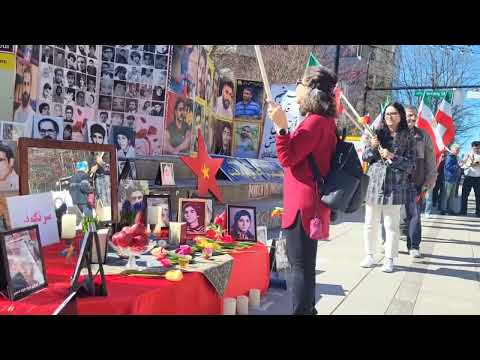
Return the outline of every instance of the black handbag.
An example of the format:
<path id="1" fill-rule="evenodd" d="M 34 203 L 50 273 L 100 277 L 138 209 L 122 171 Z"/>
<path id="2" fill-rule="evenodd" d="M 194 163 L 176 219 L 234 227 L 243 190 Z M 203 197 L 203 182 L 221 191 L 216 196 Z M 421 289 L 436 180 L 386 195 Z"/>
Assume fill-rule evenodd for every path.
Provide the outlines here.
<path id="1" fill-rule="evenodd" d="M 331 171 L 326 177 L 322 177 L 319 171 L 312 154 L 309 154 L 308 158 L 314 178 L 318 185 L 318 190 L 321 201 L 327 205 L 332 211 L 341 211 L 345 212 L 349 207 L 356 192 L 360 185 L 360 178 L 351 174 L 359 175 L 357 167 L 360 166 L 361 172 L 361 166 L 353 144 L 340 141 L 337 145 L 336 152 L 333 158 Z M 351 158 L 352 148 L 357 161 L 355 161 Z M 353 162 L 348 162 L 350 158 Z"/>

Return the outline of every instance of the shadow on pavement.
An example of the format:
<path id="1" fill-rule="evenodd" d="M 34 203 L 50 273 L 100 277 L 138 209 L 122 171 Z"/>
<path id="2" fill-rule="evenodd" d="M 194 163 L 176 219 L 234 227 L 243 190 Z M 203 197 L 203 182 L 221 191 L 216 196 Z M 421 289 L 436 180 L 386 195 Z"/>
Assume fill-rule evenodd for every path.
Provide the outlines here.
<path id="1" fill-rule="evenodd" d="M 461 270 L 448 268 L 439 268 L 435 270 L 427 269 L 421 269 L 412 267 L 402 266 L 396 266 L 394 270 L 399 271 L 412 272 L 421 273 L 435 275 L 453 277 L 460 278 L 466 280 L 479 281 L 479 273 L 476 271 Z"/>
<path id="2" fill-rule="evenodd" d="M 458 261 L 468 263 L 466 262 L 479 263 L 480 265 L 480 258 L 468 257 L 458 257 L 439 255 L 427 254 L 423 254 L 423 258 L 428 258 L 446 260 L 454 261 Z M 449 264 L 444 264 L 447 265 Z M 455 264 L 450 264 L 453 265 Z"/>

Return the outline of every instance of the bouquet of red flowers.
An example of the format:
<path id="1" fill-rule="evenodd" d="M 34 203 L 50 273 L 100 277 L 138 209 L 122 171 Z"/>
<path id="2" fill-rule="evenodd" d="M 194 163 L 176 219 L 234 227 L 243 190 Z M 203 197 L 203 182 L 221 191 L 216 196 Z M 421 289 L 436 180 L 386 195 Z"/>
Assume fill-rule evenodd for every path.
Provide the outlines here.
<path id="1" fill-rule="evenodd" d="M 146 234 L 146 230 L 145 226 L 141 223 L 137 223 L 132 226 L 124 226 L 120 232 L 116 233 L 112 236 L 112 243 L 116 246 L 123 249 L 129 249 L 138 252 L 143 252 L 147 246 L 149 242 L 148 238 Z"/>

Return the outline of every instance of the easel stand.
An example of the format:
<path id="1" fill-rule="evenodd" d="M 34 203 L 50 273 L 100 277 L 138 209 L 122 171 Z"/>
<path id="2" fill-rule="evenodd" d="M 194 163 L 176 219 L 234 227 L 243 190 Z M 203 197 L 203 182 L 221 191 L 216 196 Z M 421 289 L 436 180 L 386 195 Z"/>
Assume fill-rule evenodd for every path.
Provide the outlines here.
<path id="1" fill-rule="evenodd" d="M 83 240 L 75 271 L 71 281 L 71 287 L 70 292 L 74 292 L 77 291 L 79 297 L 97 296 L 107 296 L 106 282 L 102 262 L 98 262 L 98 271 L 93 275 L 92 268 L 92 246 L 96 246 L 96 254 L 101 254 L 100 245 L 98 235 L 94 224 L 89 224 L 89 229 Z M 85 267 L 87 267 L 88 277 L 81 283 L 79 283 L 79 278 L 81 271 Z M 97 286 L 94 281 L 99 272 L 100 273 L 101 283 Z"/>

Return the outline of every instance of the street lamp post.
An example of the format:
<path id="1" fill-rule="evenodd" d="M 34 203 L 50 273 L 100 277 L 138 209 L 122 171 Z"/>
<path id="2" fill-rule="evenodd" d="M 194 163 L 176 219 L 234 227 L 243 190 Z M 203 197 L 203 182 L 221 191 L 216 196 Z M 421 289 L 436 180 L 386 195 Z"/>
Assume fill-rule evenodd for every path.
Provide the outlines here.
<path id="1" fill-rule="evenodd" d="M 337 45 L 336 48 L 336 55 L 335 60 L 334 71 L 338 78 L 339 65 L 340 57 L 340 45 Z"/>

